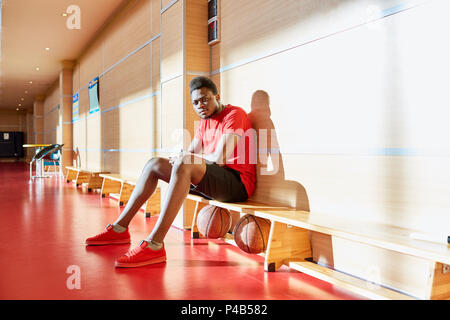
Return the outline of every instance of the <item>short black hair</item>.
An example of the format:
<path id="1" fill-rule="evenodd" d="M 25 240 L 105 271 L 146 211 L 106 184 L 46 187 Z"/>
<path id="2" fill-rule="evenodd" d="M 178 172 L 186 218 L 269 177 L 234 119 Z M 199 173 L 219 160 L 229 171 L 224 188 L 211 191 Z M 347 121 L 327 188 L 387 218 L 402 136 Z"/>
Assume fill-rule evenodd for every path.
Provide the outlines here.
<path id="1" fill-rule="evenodd" d="M 218 95 L 218 90 L 215 84 L 210 78 L 203 76 L 198 76 L 190 81 L 189 85 L 190 89 L 190 91 L 191 95 L 193 91 L 199 89 L 203 87 L 205 87 L 211 90 L 214 95 Z"/>

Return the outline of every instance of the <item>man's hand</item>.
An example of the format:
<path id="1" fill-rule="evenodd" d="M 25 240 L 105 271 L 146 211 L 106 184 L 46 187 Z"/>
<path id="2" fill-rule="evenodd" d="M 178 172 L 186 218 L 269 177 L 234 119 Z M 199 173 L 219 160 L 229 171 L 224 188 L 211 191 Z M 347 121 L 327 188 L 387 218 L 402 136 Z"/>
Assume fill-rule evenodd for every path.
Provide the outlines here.
<path id="1" fill-rule="evenodd" d="M 174 164 L 177 160 L 183 156 L 184 152 L 182 149 L 179 154 L 175 156 L 169 157 L 169 163 L 173 165 L 174 165 Z"/>
<path id="2" fill-rule="evenodd" d="M 200 158 L 204 158 L 202 154 L 197 154 L 187 151 L 185 151 L 181 150 L 181 151 L 178 155 L 171 157 L 169 157 L 169 163 L 173 165 L 174 165 L 178 162 L 182 161 L 187 164 L 198 164 L 202 163 Z"/>

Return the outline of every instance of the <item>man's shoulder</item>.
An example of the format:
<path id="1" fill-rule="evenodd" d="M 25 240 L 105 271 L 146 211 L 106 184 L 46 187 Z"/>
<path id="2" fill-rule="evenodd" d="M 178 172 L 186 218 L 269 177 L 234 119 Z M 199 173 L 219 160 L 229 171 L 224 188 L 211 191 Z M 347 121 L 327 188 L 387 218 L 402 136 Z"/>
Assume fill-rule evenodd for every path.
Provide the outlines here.
<path id="1" fill-rule="evenodd" d="M 246 111 L 242 108 L 238 106 L 230 105 L 231 104 L 227 105 L 225 109 L 226 113 L 226 115 L 238 115 L 247 117 L 248 115 Z"/>

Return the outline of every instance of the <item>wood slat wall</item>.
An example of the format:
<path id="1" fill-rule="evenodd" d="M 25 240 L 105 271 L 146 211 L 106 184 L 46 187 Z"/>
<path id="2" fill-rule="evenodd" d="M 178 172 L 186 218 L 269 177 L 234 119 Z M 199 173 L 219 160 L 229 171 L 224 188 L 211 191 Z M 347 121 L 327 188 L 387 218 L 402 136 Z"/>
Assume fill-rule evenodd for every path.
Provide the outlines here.
<path id="1" fill-rule="evenodd" d="M 152 131 L 155 123 L 154 114 L 159 98 L 159 67 L 160 63 L 159 54 L 159 32 L 160 0 L 135 0 L 128 3 L 105 27 L 78 60 L 73 73 L 74 93 L 79 92 L 79 120 L 73 123 L 74 150 L 82 167 L 105 170 L 130 176 L 137 177 L 146 161 L 152 156 L 156 136 Z M 100 111 L 89 115 L 88 83 L 96 76 L 100 76 L 99 89 Z"/>
<path id="2" fill-rule="evenodd" d="M 426 4 L 411 8 L 403 1 L 288 1 L 282 5 L 277 1 L 259 1 L 258 10 L 252 10 L 254 3 L 230 0 L 221 2 L 221 42 L 212 49 L 212 71 L 215 78 L 219 78 L 223 101 L 242 106 L 250 113 L 252 94 L 261 89 L 269 94 L 271 117 L 281 153 L 284 180 L 300 184 L 305 189 L 311 211 L 391 224 L 426 231 L 448 231 L 450 201 L 447 195 L 450 171 L 445 164 L 450 146 L 447 138 L 450 129 L 444 124 L 446 112 L 443 108 L 450 100 L 443 87 L 450 64 L 445 57 L 450 49 L 445 43 L 445 30 L 449 25 L 442 14 L 449 5 L 444 1 L 430 1 Z M 287 197 L 283 188 L 270 188 L 270 178 L 263 187 L 275 191 L 259 193 L 263 196 L 293 204 L 296 194 Z M 374 18 L 386 16 L 369 24 Z"/>
<path id="3" fill-rule="evenodd" d="M 43 118 L 44 116 L 43 125 L 44 125 L 43 136 L 44 136 L 43 143 L 50 144 L 58 143 L 58 130 L 60 130 L 59 121 L 60 123 L 58 106 L 59 104 L 59 79 L 53 85 L 47 94 L 44 102 L 43 109 Z"/>

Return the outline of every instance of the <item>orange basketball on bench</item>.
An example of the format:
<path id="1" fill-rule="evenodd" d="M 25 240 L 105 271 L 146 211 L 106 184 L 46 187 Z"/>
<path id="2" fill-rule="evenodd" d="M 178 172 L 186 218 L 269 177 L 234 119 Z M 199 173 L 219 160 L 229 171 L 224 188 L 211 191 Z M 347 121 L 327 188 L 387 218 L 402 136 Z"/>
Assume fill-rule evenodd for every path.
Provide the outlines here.
<path id="1" fill-rule="evenodd" d="M 245 215 L 238 221 L 235 227 L 233 232 L 235 241 L 238 247 L 245 252 L 253 254 L 257 254 L 263 252 L 267 249 L 267 246 L 270 229 L 270 221 L 262 218 L 251 215 Z"/>
<path id="2" fill-rule="evenodd" d="M 231 227 L 231 217 L 230 212 L 226 209 L 210 205 L 208 205 L 203 208 L 199 211 L 197 218 L 197 227 L 200 233 L 207 238 L 211 238 L 215 239 L 223 237 L 227 233 Z"/>

